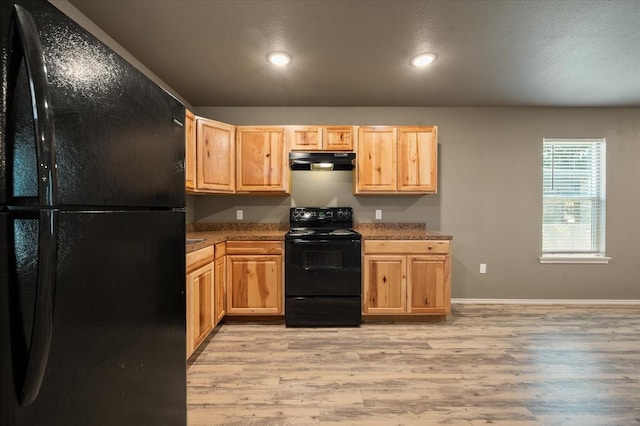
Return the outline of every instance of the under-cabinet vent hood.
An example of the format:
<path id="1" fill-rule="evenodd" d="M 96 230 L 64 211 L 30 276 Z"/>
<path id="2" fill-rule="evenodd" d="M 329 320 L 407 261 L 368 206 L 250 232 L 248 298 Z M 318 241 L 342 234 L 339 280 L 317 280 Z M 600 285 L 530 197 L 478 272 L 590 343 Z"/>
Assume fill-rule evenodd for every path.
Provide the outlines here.
<path id="1" fill-rule="evenodd" d="M 355 152 L 290 152 L 289 157 L 291 170 L 353 170 L 355 159 Z"/>

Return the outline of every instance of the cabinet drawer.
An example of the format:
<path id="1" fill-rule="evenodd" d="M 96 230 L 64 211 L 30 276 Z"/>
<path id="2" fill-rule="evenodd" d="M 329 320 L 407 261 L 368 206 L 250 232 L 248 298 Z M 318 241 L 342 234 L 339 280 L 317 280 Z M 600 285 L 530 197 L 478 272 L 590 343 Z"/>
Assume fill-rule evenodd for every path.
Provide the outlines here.
<path id="1" fill-rule="evenodd" d="M 250 254 L 254 255 L 269 254 L 282 254 L 283 250 L 282 243 L 281 241 L 226 241 L 226 255 L 243 254 Z"/>
<path id="2" fill-rule="evenodd" d="M 214 257 L 214 247 L 210 246 L 205 248 L 192 252 L 186 254 L 186 272 L 188 273 L 204 265 L 213 261 Z"/>
<path id="3" fill-rule="evenodd" d="M 428 254 L 432 253 L 445 254 L 449 254 L 450 244 L 449 240 L 364 240 L 364 254 Z"/>

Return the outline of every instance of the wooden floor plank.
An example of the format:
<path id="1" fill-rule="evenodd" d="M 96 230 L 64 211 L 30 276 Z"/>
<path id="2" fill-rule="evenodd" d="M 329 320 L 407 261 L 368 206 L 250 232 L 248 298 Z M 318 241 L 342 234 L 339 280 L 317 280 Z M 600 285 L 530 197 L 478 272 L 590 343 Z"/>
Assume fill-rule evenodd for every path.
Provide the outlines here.
<path id="1" fill-rule="evenodd" d="M 640 307 L 569 306 L 469 305 L 454 305 L 452 315 L 443 323 L 385 323 L 367 322 L 358 328 L 288 328 L 278 323 L 228 323 L 218 328 L 188 362 L 188 425 L 329 425 L 338 424 L 361 425 L 489 424 L 508 425 L 585 425 L 640 424 Z"/>

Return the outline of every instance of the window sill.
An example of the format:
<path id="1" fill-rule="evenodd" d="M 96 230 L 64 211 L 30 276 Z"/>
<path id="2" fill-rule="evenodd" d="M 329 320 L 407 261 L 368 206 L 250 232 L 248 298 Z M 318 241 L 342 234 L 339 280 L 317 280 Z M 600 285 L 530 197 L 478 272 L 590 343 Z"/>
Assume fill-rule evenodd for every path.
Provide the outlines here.
<path id="1" fill-rule="evenodd" d="M 539 262 L 543 264 L 608 264 L 612 257 L 608 257 L 596 255 L 544 255 L 539 258 Z"/>

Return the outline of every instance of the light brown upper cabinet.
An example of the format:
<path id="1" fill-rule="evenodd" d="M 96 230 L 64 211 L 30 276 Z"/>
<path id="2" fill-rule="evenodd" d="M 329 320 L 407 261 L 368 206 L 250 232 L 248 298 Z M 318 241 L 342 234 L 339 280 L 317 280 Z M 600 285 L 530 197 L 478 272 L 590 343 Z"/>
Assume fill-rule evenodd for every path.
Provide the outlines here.
<path id="1" fill-rule="evenodd" d="M 357 181 L 356 193 L 362 193 L 397 192 L 397 128 L 393 127 L 360 127 L 358 131 L 358 146 L 356 159 Z"/>
<path id="2" fill-rule="evenodd" d="M 190 111 L 186 109 L 185 120 L 185 186 L 187 191 L 194 191 L 196 187 L 196 132 L 195 115 Z"/>
<path id="3" fill-rule="evenodd" d="M 290 150 L 295 151 L 353 151 L 354 147 L 354 142 L 357 126 L 287 126 L 288 136 L 290 143 Z"/>
<path id="4" fill-rule="evenodd" d="M 286 144 L 286 128 L 281 126 L 271 127 L 236 126 L 236 147 L 237 163 L 236 186 L 238 192 L 258 192 L 289 193 L 289 177 L 288 148 Z"/>
<path id="5" fill-rule="evenodd" d="M 317 126 L 287 126 L 287 129 L 291 146 L 290 145 L 291 150 L 306 151 L 322 150 L 322 128 Z"/>
<path id="6" fill-rule="evenodd" d="M 437 126 L 400 127 L 380 126 L 359 127 L 358 136 L 356 187 L 356 194 L 377 193 L 393 193 L 420 194 L 437 192 Z"/>
<path id="7" fill-rule="evenodd" d="M 213 120 L 197 117 L 197 177 L 196 190 L 211 193 L 233 193 L 235 189 L 235 172 L 236 168 L 235 147 L 235 126 Z"/>
<path id="8" fill-rule="evenodd" d="M 403 192 L 426 193 L 437 193 L 437 128 L 433 126 L 431 127 L 402 127 L 398 128 L 398 191 Z"/>

